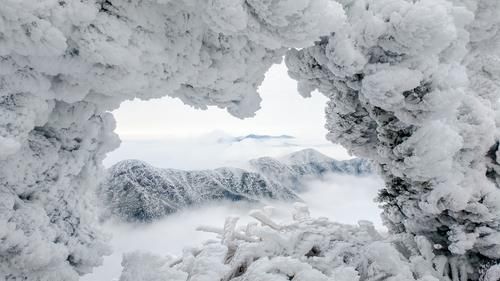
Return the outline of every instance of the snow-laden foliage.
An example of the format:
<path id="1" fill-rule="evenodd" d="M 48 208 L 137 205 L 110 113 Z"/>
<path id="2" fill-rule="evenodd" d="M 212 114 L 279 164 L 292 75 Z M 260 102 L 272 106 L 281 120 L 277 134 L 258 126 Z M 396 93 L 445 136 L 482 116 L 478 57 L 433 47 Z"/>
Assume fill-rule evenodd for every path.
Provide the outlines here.
<path id="1" fill-rule="evenodd" d="M 224 167 L 211 170 L 197 170 L 189 171 L 157 168 L 138 160 L 126 160 L 118 162 L 107 170 L 107 174 L 100 186 L 97 197 L 102 199 L 105 218 L 111 215 L 129 221 L 144 221 L 149 222 L 191 206 L 222 200 L 229 200 L 234 201 L 245 200 L 255 202 L 266 199 L 274 199 L 286 201 L 301 201 L 297 192 L 305 190 L 305 180 L 310 179 L 321 179 L 325 176 L 332 173 L 354 175 L 368 175 L 371 171 L 368 161 L 360 159 L 338 161 L 309 148 L 287 155 L 284 159 L 277 159 L 269 157 L 262 157 L 250 161 L 250 170 L 228 167 Z"/>
<path id="2" fill-rule="evenodd" d="M 498 108 L 500 69 L 500 3 L 496 0 L 338 0 L 178 0 L 123 1 L 111 0 L 3 0 L 0 6 L 0 193 L 0 274 L 8 280 L 75 280 L 101 261 L 101 256 L 107 252 L 102 234 L 91 227 L 92 218 L 87 192 L 99 179 L 103 155 L 118 145 L 113 118 L 107 111 L 116 108 L 121 101 L 134 98 L 148 99 L 168 95 L 200 108 L 215 104 L 240 117 L 250 116 L 258 109 L 260 100 L 256 90 L 269 66 L 279 61 L 288 47 L 304 48 L 289 52 L 287 61 L 291 75 L 299 81 L 299 91 L 306 96 L 317 88 L 331 99 L 327 109 L 329 139 L 342 143 L 354 154 L 375 160 L 388 185 L 378 199 L 384 204 L 385 218 L 392 232 L 424 237 L 435 248 L 435 255 L 447 257 L 448 261 L 434 265 L 438 272 L 449 263 L 449 276 L 479 280 L 482 267 L 491 267 L 484 279 L 494 280 L 499 270 L 495 265 L 500 258 L 500 175 L 498 135 L 500 123 Z M 313 47 L 307 45 L 320 35 L 326 36 Z M 217 255 L 222 249 L 215 249 L 205 255 Z M 429 258 L 433 254 L 426 252 L 420 256 Z"/>
<path id="3" fill-rule="evenodd" d="M 273 219 L 273 209 L 268 207 L 250 212 L 251 216 L 260 222 L 241 226 L 237 225 L 238 217 L 231 217 L 226 220 L 223 228 L 199 227 L 199 230 L 216 233 L 218 239 L 207 241 L 202 247 L 185 249 L 182 257 L 163 257 L 141 252 L 125 254 L 122 264 L 124 268 L 119 281 L 196 281 L 211 281 L 215 280 L 228 281 L 349 281 L 372 280 L 409 281 L 434 281 L 465 280 L 460 278 L 466 269 L 457 259 L 448 259 L 433 253 L 432 245 L 424 236 L 397 235 L 387 238 L 378 233 L 370 222 L 361 221 L 358 226 L 344 225 L 331 222 L 325 218 L 310 218 L 307 206 L 296 202 L 292 222 L 280 222 Z"/>
<path id="4" fill-rule="evenodd" d="M 232 114 L 240 117 L 251 116 L 259 107 L 260 98 L 255 91 L 269 66 L 280 61 L 287 47 L 304 47 L 321 35 L 338 29 L 345 17 L 341 5 L 327 0 L 288 0 L 280 1 L 258 0 L 175 0 L 126 1 L 104 0 L 2 0 L 0 6 L 0 275 L 7 280 L 74 280 L 101 262 L 103 254 L 108 252 L 103 236 L 92 227 L 94 216 L 89 209 L 89 196 L 85 192 L 97 184 L 104 154 L 117 147 L 119 142 L 114 132 L 114 120 L 107 111 L 114 109 L 124 100 L 135 98 L 148 99 L 167 95 L 179 98 L 190 105 L 202 108 L 212 104 L 226 109 Z"/>
<path id="5" fill-rule="evenodd" d="M 324 37 L 312 47 L 288 52 L 286 60 L 290 75 L 297 80 L 300 94 L 307 97 L 316 88 L 330 99 L 326 111 L 328 138 L 345 146 L 354 155 L 374 160 L 386 182 L 386 189 L 380 193 L 379 200 L 383 205 L 385 220 L 392 233 L 404 233 L 426 237 L 435 247 L 435 251 L 468 266 L 460 280 L 479 278 L 481 268 L 494 264 L 500 259 L 500 167 L 498 161 L 500 77 L 500 2 L 496 0 L 463 1 L 425 0 L 416 1 L 394 0 L 361 0 L 357 1 L 342 1 L 348 18 L 345 26 L 340 30 Z"/>

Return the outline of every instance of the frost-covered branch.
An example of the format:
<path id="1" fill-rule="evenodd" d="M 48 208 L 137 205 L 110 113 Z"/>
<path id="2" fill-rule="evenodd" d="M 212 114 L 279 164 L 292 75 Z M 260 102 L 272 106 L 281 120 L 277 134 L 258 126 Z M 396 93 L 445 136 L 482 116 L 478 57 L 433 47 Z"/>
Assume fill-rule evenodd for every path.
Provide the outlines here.
<path id="1" fill-rule="evenodd" d="M 281 1 L 186 0 L 182 1 L 158 0 L 145 1 L 89 0 L 74 1 L 32 0 L 3 0 L 0 6 L 0 242 L 0 275 L 8 280 L 75 280 L 102 262 L 102 255 L 109 253 L 104 237 L 92 226 L 95 222 L 90 206 L 90 192 L 99 180 L 102 160 L 105 154 L 118 146 L 119 141 L 113 130 L 115 126 L 113 117 L 107 112 L 116 108 L 122 101 L 135 98 L 150 99 L 167 95 L 179 98 L 188 105 L 201 108 L 213 105 L 224 108 L 237 117 L 252 116 L 259 107 L 260 99 L 256 91 L 268 68 L 279 61 L 288 47 L 305 47 L 322 34 L 338 29 L 345 18 L 342 6 L 329 0 Z"/>
<path id="2" fill-rule="evenodd" d="M 289 51 L 286 60 L 290 75 L 297 80 L 300 93 L 306 97 L 316 88 L 330 99 L 326 111 L 328 138 L 345 146 L 354 155 L 374 160 L 386 182 L 386 188 L 379 194 L 379 201 L 383 204 L 385 221 L 392 232 L 423 236 L 436 245 L 436 253 L 450 257 L 450 264 L 463 263 L 461 274 L 472 280 L 480 278 L 480 268 L 496 263 L 500 256 L 500 196 L 498 150 L 499 130 L 500 66 L 500 3 L 495 0 L 465 1 L 422 0 L 418 1 L 392 0 L 373 1 L 361 0 L 357 1 L 342 1 L 349 21 L 343 29 L 323 38 L 312 47 Z"/>
<path id="3" fill-rule="evenodd" d="M 333 223 L 324 218 L 318 219 L 302 217 L 291 222 L 279 223 L 283 226 L 278 229 L 271 227 L 265 223 L 261 225 L 251 223 L 247 226 L 236 227 L 234 218 L 228 218 L 223 229 L 216 230 L 220 240 L 207 242 L 199 248 L 184 251 L 183 257 L 172 264 L 172 259 L 138 252 L 125 255 L 122 264 L 124 268 L 119 281 L 140 281 L 173 280 L 177 281 L 196 280 L 250 281 L 261 280 L 328 281 L 386 280 L 403 281 L 440 281 L 463 280 L 463 264 L 450 260 L 443 256 L 438 256 L 433 253 L 432 244 L 422 236 L 414 237 L 402 235 L 384 239 L 369 222 L 360 222 L 359 226 L 352 226 Z M 251 236 L 260 238 L 250 241 L 234 236 L 234 229 L 251 229 Z M 265 209 L 251 212 L 260 214 L 259 221 L 269 222 L 274 220 Z M 303 204 L 297 206 L 298 211 L 304 213 L 309 211 Z"/>
<path id="4" fill-rule="evenodd" d="M 268 68 L 279 61 L 289 47 L 304 48 L 288 52 L 287 61 L 291 76 L 298 80 L 300 93 L 305 96 L 318 89 L 330 98 L 327 110 L 328 138 L 344 145 L 354 154 L 375 160 L 388 185 L 378 198 L 384 205 L 385 220 L 394 234 L 409 235 L 408 242 L 423 237 L 434 248 L 416 258 L 393 263 L 376 255 L 398 256 L 394 251 L 404 251 L 386 243 L 367 246 L 369 254 L 362 261 L 375 264 L 367 272 L 359 271 L 360 281 L 370 277 L 404 280 L 414 277 L 432 279 L 418 272 L 421 267 L 455 278 L 480 279 L 482 267 L 492 266 L 484 278 L 493 279 L 499 270 L 494 266 L 500 258 L 500 203 L 499 126 L 500 37 L 499 33 L 500 9 L 498 0 L 342 0 L 337 2 L 328 0 L 211 0 L 96 1 L 4 0 L 0 6 L 0 242 L 0 272 L 8 280 L 75 280 L 100 263 L 103 255 L 109 252 L 103 235 L 91 226 L 94 221 L 88 192 L 99 180 L 103 156 L 119 145 L 113 118 L 108 112 L 125 100 L 134 98 L 149 99 L 169 95 L 201 109 L 214 104 L 239 117 L 252 116 L 259 107 L 260 98 L 256 91 Z M 269 263 L 264 259 L 245 270 L 248 275 L 273 272 L 313 280 L 340 261 L 331 256 L 317 265 L 303 265 L 298 255 Z M 205 260 L 227 258 L 225 245 L 212 245 L 185 264 L 184 272 L 208 270 L 207 279 L 225 272 L 227 265 L 206 269 Z M 262 231 L 272 236 L 288 229 L 263 227 Z M 327 232 L 337 228 L 320 220 L 315 226 Z M 306 225 L 309 220 L 302 216 L 299 225 Z M 350 237 L 339 236 L 339 241 L 352 241 Z M 287 268 L 286 264 L 296 264 L 297 271 Z M 325 272 L 349 276 L 351 269 L 341 273 Z M 352 257 L 362 249 L 353 247 Z M 309 47 L 321 35 L 328 35 Z M 285 253 L 296 253 L 286 247 Z M 434 266 L 428 266 L 432 255 Z M 160 259 L 153 267 L 162 265 Z"/>

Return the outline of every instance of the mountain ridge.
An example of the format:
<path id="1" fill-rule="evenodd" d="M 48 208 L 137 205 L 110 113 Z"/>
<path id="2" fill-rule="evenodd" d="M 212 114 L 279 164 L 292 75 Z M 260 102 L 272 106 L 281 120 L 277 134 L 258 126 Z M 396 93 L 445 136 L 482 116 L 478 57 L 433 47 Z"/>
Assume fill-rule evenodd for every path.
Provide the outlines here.
<path id="1" fill-rule="evenodd" d="M 222 137 L 218 139 L 218 142 L 222 143 L 227 142 L 241 142 L 247 140 L 261 141 L 278 140 L 291 140 L 296 138 L 294 136 L 282 134 L 283 135 L 264 135 L 251 133 L 246 135 L 233 137 Z"/>
<path id="2" fill-rule="evenodd" d="M 105 181 L 101 184 L 99 191 L 104 197 L 104 205 L 110 215 L 117 216 L 127 221 L 151 221 L 193 205 L 197 205 L 220 200 L 244 201 L 258 201 L 268 199 L 273 199 L 287 201 L 301 201 L 298 193 L 304 190 L 303 181 L 308 178 L 321 178 L 329 173 L 337 173 L 355 175 L 363 175 L 371 173 L 368 162 L 361 159 L 356 159 L 341 161 L 336 160 L 311 149 L 293 153 L 279 159 L 268 157 L 261 157 L 249 161 L 249 169 L 244 169 L 229 167 L 223 167 L 210 170 L 198 170 L 186 171 L 182 170 L 157 168 L 143 161 L 131 159 L 121 161 L 109 168 Z"/>

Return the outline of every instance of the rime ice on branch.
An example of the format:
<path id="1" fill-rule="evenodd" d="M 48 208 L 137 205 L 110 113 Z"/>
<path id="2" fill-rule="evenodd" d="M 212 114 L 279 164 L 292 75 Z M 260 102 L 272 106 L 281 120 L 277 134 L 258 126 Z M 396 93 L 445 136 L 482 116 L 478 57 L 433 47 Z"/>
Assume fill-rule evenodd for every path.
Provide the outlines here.
<path id="1" fill-rule="evenodd" d="M 377 163 L 388 185 L 379 198 L 384 204 L 386 221 L 393 232 L 424 236 L 436 249 L 436 255 L 449 255 L 448 261 L 436 260 L 434 265 L 456 277 L 478 279 L 481 267 L 500 260 L 500 173 L 498 141 L 498 107 L 500 71 L 499 4 L 497 0 L 419 0 L 341 0 L 348 17 L 338 3 L 327 0 L 197 0 L 105 1 L 3 0 L 0 9 L 0 242 L 0 273 L 9 280 L 74 280 L 101 262 L 101 256 L 108 252 L 102 235 L 91 226 L 93 219 L 86 193 L 97 182 L 103 155 L 118 145 L 113 118 L 107 111 L 116 108 L 121 101 L 137 97 L 145 99 L 169 95 L 196 107 L 219 106 L 240 117 L 251 116 L 260 104 L 256 90 L 269 66 L 279 61 L 287 47 L 304 48 L 320 35 L 331 34 L 312 47 L 290 52 L 287 60 L 291 75 L 299 81 L 299 89 L 304 96 L 317 88 L 331 99 L 327 111 L 329 138 L 346 146 L 356 155 L 370 158 Z M 499 271 L 495 266 L 484 276 L 492 281 Z"/>
<path id="2" fill-rule="evenodd" d="M 463 265 L 460 280 L 477 280 L 483 268 L 496 263 L 500 258 L 500 168 L 498 159 L 500 78 L 500 2 L 494 0 L 462 1 L 423 0 L 419 1 L 389 0 L 342 1 L 349 21 L 341 30 L 323 38 L 312 47 L 289 51 L 286 60 L 290 75 L 297 80 L 300 94 L 307 97 L 315 88 L 330 98 L 326 111 L 328 138 L 345 146 L 354 155 L 374 160 L 386 182 L 386 188 L 379 194 L 379 201 L 383 204 L 385 221 L 393 233 L 406 233 L 423 236 L 433 243 L 437 253 L 448 256 L 450 265 L 457 262 Z"/>
<path id="3" fill-rule="evenodd" d="M 207 242 L 201 247 L 186 249 L 181 258 L 155 256 L 151 254 L 137 252 L 126 254 L 122 262 L 123 271 L 119 281 L 155 281 L 159 280 L 180 281 L 210 281 L 214 280 L 229 281 L 350 281 L 373 280 L 404 281 L 446 281 L 448 274 L 444 256 L 433 255 L 432 246 L 424 237 L 414 237 L 402 235 L 384 239 L 369 222 L 361 221 L 357 227 L 330 222 L 325 218 L 311 218 L 307 207 L 302 204 L 295 204 L 294 221 L 284 223 L 275 221 L 270 208 L 252 211 L 250 215 L 260 222 L 241 226 L 237 225 L 238 218 L 234 217 L 227 218 L 224 228 L 200 227 L 199 230 L 217 234 L 218 239 Z M 461 269 L 459 263 L 453 263 L 450 267 L 456 279 Z"/>
<path id="4" fill-rule="evenodd" d="M 259 107 L 260 99 L 256 91 L 268 68 L 279 61 L 288 47 L 305 47 L 320 36 L 338 28 L 344 19 L 343 8 L 338 4 L 327 0 L 277 1 L 254 0 L 242 1 L 227 0 L 143 1 L 88 0 L 74 1 L 34 0 L 3 0 L 0 7 L 0 275 L 8 280 L 75 280 L 102 262 L 102 255 L 109 252 L 103 236 L 92 225 L 95 221 L 89 203 L 89 192 L 98 180 L 104 155 L 119 145 L 118 137 L 113 133 L 114 121 L 108 111 L 116 108 L 122 101 L 135 98 L 148 99 L 167 95 L 179 98 L 189 105 L 201 108 L 211 105 L 221 106 L 237 117 L 251 116 Z"/>

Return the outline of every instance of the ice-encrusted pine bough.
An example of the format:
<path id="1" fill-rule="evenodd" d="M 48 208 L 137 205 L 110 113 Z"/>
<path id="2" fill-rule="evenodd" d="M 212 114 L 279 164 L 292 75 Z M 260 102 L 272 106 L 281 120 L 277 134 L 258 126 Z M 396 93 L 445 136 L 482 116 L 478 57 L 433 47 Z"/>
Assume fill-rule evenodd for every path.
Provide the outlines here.
<path id="1" fill-rule="evenodd" d="M 200 108 L 212 105 L 224 108 L 237 117 L 252 116 L 259 107 L 260 98 L 256 91 L 269 66 L 280 61 L 287 48 L 308 46 L 321 35 L 340 28 L 345 18 L 341 5 L 327 0 L 286 0 L 278 1 L 256 0 L 150 0 L 146 1 L 86 0 L 2 0 L 0 6 L 0 274 L 1 280 L 60 281 L 75 280 L 102 262 L 102 255 L 109 253 L 104 236 L 96 228 L 90 201 L 92 192 L 100 177 L 101 163 L 106 153 L 117 147 L 120 141 L 113 132 L 115 122 L 109 111 L 115 109 L 122 101 L 135 98 L 146 99 L 168 96 L 180 98 L 186 104 Z"/>
<path id="2" fill-rule="evenodd" d="M 425 237 L 434 246 L 436 254 L 449 257 L 447 267 L 460 264 L 460 272 L 449 271 L 454 280 L 477 280 L 482 278 L 483 272 L 500 261 L 500 173 L 499 158 L 500 40 L 500 0 L 461 1 L 425 0 L 415 1 L 393 0 L 360 0 L 356 1 L 342 1 L 349 21 L 345 28 L 321 39 L 312 47 L 289 51 L 286 58 L 290 76 L 298 81 L 299 92 L 306 97 L 316 88 L 330 99 L 326 111 L 328 139 L 341 144 L 355 155 L 373 160 L 384 178 L 386 186 L 377 199 L 383 204 L 385 221 L 391 232 Z M 484 280 L 500 280 L 498 266 L 493 266 Z"/>
<path id="3" fill-rule="evenodd" d="M 350 281 L 369 280 L 406 281 L 438 281 L 447 280 L 448 270 L 457 271 L 461 270 L 459 263 L 451 262 L 451 267 L 445 267 L 446 257 L 433 254 L 432 244 L 423 236 L 398 235 L 387 238 L 378 233 L 371 223 L 362 221 L 356 226 L 334 223 L 325 218 L 310 218 L 308 209 L 304 204 L 296 203 L 292 221 L 284 223 L 275 221 L 272 216 L 272 208 L 267 207 L 250 213 L 259 223 L 252 222 L 245 226 L 237 226 L 238 217 L 231 217 L 227 219 L 223 228 L 202 227 L 198 230 L 216 233 L 219 239 L 209 241 L 199 248 L 186 249 L 181 258 L 163 257 L 141 252 L 126 253 L 122 262 L 123 271 L 119 281 L 231 281 Z"/>

